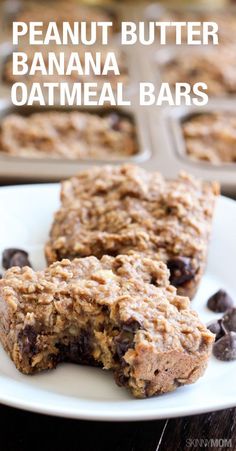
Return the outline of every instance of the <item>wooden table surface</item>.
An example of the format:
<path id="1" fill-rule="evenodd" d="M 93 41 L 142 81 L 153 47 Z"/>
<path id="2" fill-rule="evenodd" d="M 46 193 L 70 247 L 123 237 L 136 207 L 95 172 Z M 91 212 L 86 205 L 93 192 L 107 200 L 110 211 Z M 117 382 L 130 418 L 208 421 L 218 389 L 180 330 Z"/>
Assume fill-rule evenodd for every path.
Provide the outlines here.
<path id="1" fill-rule="evenodd" d="M 175 419 L 140 422 L 92 422 L 66 419 L 37 414 L 8 407 L 0 404 L 0 451 L 112 451 L 198 451 L 205 450 L 216 451 L 225 450 L 236 451 L 236 408 L 207 414 Z M 8 182 L 3 185 L 14 184 Z"/>
<path id="2" fill-rule="evenodd" d="M 198 451 L 202 449 L 215 451 L 222 450 L 236 450 L 236 409 L 230 409 L 219 412 L 177 419 L 142 422 L 113 423 L 80 421 L 46 416 L 2 406 L 0 408 L 0 451 L 116 451 L 178 451 L 193 450 Z"/>

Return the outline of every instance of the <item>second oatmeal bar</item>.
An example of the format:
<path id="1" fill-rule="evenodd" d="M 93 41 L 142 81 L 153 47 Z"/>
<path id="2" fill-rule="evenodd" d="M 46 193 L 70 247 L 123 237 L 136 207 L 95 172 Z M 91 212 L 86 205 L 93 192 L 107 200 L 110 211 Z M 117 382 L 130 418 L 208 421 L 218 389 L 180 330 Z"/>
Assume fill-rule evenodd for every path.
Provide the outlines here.
<path id="1" fill-rule="evenodd" d="M 178 179 L 170 181 L 165 180 L 162 175 L 156 172 L 150 173 L 136 166 L 130 165 L 95 167 L 83 172 L 62 183 L 61 196 L 61 207 L 57 212 L 51 229 L 50 238 L 46 246 L 46 256 L 49 263 L 66 258 L 83 257 L 93 255 L 99 258 L 106 254 L 114 256 L 138 252 L 164 262 L 168 265 L 171 273 L 171 283 L 177 287 L 179 293 L 192 297 L 197 288 L 206 264 L 208 242 L 210 234 L 215 201 L 219 189 L 217 184 L 205 183 L 199 181 L 186 174 L 180 175 Z"/>

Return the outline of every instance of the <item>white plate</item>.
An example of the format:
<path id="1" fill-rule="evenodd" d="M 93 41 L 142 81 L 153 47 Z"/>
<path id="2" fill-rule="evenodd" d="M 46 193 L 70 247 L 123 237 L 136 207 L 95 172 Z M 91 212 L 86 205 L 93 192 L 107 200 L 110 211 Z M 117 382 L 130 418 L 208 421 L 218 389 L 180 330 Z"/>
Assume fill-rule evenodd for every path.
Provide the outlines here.
<path id="1" fill-rule="evenodd" d="M 236 387 L 235 382 L 236 362 L 223 363 L 212 357 L 205 375 L 194 385 L 183 387 L 172 393 L 145 400 L 134 400 L 125 389 L 117 387 L 110 373 L 99 369 L 67 364 L 60 365 L 56 370 L 32 376 L 25 376 L 18 372 L 2 348 L 0 348 L 0 402 L 28 410 L 61 416 L 95 420 L 136 420 L 155 419 L 188 415 L 236 406 Z M 58 185 L 35 185 L 31 186 L 0 188 L 0 253 L 6 247 L 19 246 L 29 251 L 34 267 L 40 270 L 45 264 L 43 254 L 43 243 L 46 241 L 53 213 L 58 208 Z M 213 234 L 207 270 L 197 295 L 193 302 L 193 306 L 199 313 L 203 321 L 207 322 L 218 316 L 206 309 L 207 297 L 220 288 L 225 288 L 236 300 L 236 276 L 235 272 L 236 238 L 235 230 L 236 218 L 236 203 L 229 199 L 221 198 L 216 209 Z"/>

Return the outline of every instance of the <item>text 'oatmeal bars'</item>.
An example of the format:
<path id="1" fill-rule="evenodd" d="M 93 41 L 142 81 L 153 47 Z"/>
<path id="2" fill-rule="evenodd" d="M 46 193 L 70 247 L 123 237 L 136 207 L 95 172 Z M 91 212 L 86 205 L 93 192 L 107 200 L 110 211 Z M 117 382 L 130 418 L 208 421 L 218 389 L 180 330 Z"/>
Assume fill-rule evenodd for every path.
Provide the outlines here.
<path id="1" fill-rule="evenodd" d="M 208 242 L 211 229 L 212 218 L 216 196 L 218 192 L 218 185 L 198 181 L 186 174 L 182 174 L 177 180 L 167 181 L 157 172 L 150 173 L 138 167 L 130 165 L 123 165 L 114 167 L 108 166 L 101 168 L 95 167 L 83 172 L 62 183 L 61 198 L 61 208 L 57 212 L 51 229 L 50 238 L 46 246 L 46 256 L 49 263 L 66 258 L 70 259 L 93 255 L 99 258 L 106 254 L 114 256 L 136 252 L 150 256 L 166 263 L 171 271 L 171 283 L 178 288 L 178 293 L 192 297 L 196 290 L 206 264 Z"/>
<path id="2" fill-rule="evenodd" d="M 145 397 L 170 391 L 182 385 L 195 382 L 204 372 L 211 350 L 214 337 L 200 321 L 196 313 L 190 309 L 188 298 L 177 295 L 174 287 L 169 284 L 169 271 L 164 263 L 136 255 L 130 256 L 125 255 L 116 257 L 105 256 L 99 261 L 96 256 L 53 263 L 46 271 L 36 272 L 29 267 L 8 269 L 0 283 L 0 338 L 3 345 L 19 370 L 27 374 L 55 367 L 59 362 L 66 361 L 99 366 L 113 370 L 116 382 L 121 386 L 127 386 L 136 397 Z"/>

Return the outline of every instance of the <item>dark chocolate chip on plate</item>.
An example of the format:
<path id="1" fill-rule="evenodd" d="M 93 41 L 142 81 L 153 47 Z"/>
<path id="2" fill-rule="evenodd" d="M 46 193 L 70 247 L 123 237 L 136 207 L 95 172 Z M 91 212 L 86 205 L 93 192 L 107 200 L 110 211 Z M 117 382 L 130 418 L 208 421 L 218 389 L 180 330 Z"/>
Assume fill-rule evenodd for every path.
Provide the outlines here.
<path id="1" fill-rule="evenodd" d="M 236 359 L 236 333 L 234 332 L 229 332 L 229 333 L 225 335 L 213 344 L 213 353 L 216 358 L 223 361 L 231 361 Z"/>
<path id="2" fill-rule="evenodd" d="M 207 302 L 207 307 L 214 312 L 218 313 L 222 313 L 225 312 L 234 305 L 234 303 L 232 299 L 227 292 L 221 289 L 218 291 L 209 298 Z"/>
<path id="3" fill-rule="evenodd" d="M 2 264 L 3 268 L 7 270 L 8 269 L 14 266 L 24 267 L 25 266 L 30 266 L 31 268 L 31 262 L 30 264 L 28 253 L 25 251 L 21 249 L 15 248 L 8 248 L 3 251 L 2 258 Z"/>
<path id="4" fill-rule="evenodd" d="M 236 332 L 236 308 L 231 308 L 233 309 L 229 309 L 225 314 L 222 319 L 222 326 L 225 332 Z"/>
<path id="5" fill-rule="evenodd" d="M 170 271 L 170 282 L 175 286 L 179 286 L 183 284 L 188 281 L 192 280 L 194 278 L 196 271 L 192 266 L 191 261 L 191 259 L 187 257 L 174 257 L 169 260 L 168 259 L 167 265 Z"/>
<path id="6" fill-rule="evenodd" d="M 211 323 L 207 326 L 208 330 L 214 334 L 215 334 L 215 341 L 219 340 L 224 334 L 225 333 L 222 327 L 222 320 L 218 320 Z"/>

